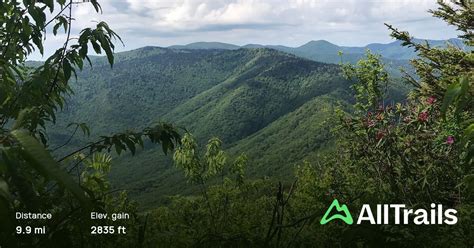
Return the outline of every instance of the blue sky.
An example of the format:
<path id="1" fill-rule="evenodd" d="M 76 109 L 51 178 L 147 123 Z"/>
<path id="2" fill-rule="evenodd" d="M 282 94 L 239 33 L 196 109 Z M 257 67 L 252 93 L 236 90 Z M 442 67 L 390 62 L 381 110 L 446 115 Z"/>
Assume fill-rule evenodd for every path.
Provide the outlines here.
<path id="1" fill-rule="evenodd" d="M 128 50 L 149 45 L 154 46 L 165 46 L 202 41 L 216 41 L 242 45 L 251 43 L 299 46 L 311 40 L 323 39 L 339 45 L 352 46 L 361 46 L 371 43 L 387 43 L 392 41 L 383 22 L 389 23 L 418 37 L 428 39 L 446 39 L 456 37 L 456 30 L 430 15 L 426 10 L 436 8 L 436 0 L 210 0 L 206 1 L 198 0 L 99 0 L 103 8 L 103 15 L 96 14 L 90 4 L 78 4 L 73 11 L 75 19 L 73 26 L 75 31 L 93 25 L 95 21 L 106 21 L 124 39 L 125 47 L 118 46 L 118 51 Z M 52 53 L 52 49 L 60 45 L 65 36 L 61 35 L 55 37 L 47 35 L 46 55 Z M 40 59 L 39 55 L 35 54 L 30 59 Z"/>

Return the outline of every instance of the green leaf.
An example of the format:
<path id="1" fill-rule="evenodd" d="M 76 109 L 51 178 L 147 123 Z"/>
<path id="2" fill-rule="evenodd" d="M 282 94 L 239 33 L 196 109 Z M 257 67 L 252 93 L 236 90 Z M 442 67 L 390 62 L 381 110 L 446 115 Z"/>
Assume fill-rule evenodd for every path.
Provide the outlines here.
<path id="1" fill-rule="evenodd" d="M 23 127 L 25 123 L 26 119 L 31 112 L 31 109 L 24 109 L 20 111 L 12 128 L 12 130 L 15 130 Z"/>
<path id="2" fill-rule="evenodd" d="M 83 69 L 83 60 L 77 53 L 75 54 L 74 55 L 74 61 L 78 68 L 81 70 Z"/>
<path id="3" fill-rule="evenodd" d="M 123 150 L 126 150 L 125 146 L 122 144 L 120 136 L 116 136 L 112 138 L 112 142 L 115 148 L 116 153 L 119 155 L 120 155 Z"/>
<path id="4" fill-rule="evenodd" d="M 45 24 L 46 18 L 46 16 L 44 12 L 45 7 L 40 8 L 33 5 L 28 8 L 29 15 L 30 14 L 36 23 L 36 26 L 41 30 L 43 29 Z"/>
<path id="5" fill-rule="evenodd" d="M 27 7 L 32 4 L 32 1 L 30 0 L 23 0 L 23 4 Z"/>
<path id="6" fill-rule="evenodd" d="M 94 50 L 97 54 L 101 54 L 101 50 L 100 45 L 96 42 L 98 41 L 92 40 L 90 40 L 90 44 L 91 43 Z"/>
<path id="7" fill-rule="evenodd" d="M 85 193 L 75 181 L 64 171 L 60 167 L 59 163 L 55 161 L 49 152 L 34 138 L 25 130 L 15 130 L 10 133 L 21 145 L 23 150 L 22 150 L 25 158 L 34 168 L 44 176 L 55 180 L 62 186 L 71 192 L 80 202 L 85 207 L 89 207 L 91 204 L 90 200 L 86 197 Z"/>
<path id="8" fill-rule="evenodd" d="M 32 35 L 32 40 L 34 44 L 38 47 L 40 54 L 43 55 L 44 53 L 44 49 L 42 39 L 39 35 L 34 35 L 33 37 Z"/>
<path id="9" fill-rule="evenodd" d="M 454 83 L 449 86 L 446 91 L 445 94 L 441 108 L 441 112 L 444 119 L 445 118 L 448 107 L 454 103 L 459 96 L 466 92 L 468 81 L 466 77 L 462 77 L 459 82 Z"/>
<path id="10" fill-rule="evenodd" d="M 88 50 L 88 46 L 87 44 L 83 44 L 79 50 L 79 56 L 81 56 L 83 58 L 87 57 Z M 90 62 L 89 58 L 87 58 L 89 62 Z"/>
<path id="11" fill-rule="evenodd" d="M 57 31 L 61 25 L 61 23 L 56 23 L 53 28 L 53 34 L 56 35 L 57 35 Z"/>
<path id="12" fill-rule="evenodd" d="M 54 10 L 54 0 L 42 0 L 42 1 L 50 10 L 52 13 Z"/>
<path id="13" fill-rule="evenodd" d="M 98 0 L 90 0 L 91 4 L 92 4 L 96 11 L 97 12 L 99 13 L 100 12 L 101 14 L 102 10 L 102 9 L 100 5 L 97 1 Z"/>
<path id="14" fill-rule="evenodd" d="M 128 139 L 125 139 L 124 141 L 129 150 L 131 151 L 132 155 L 135 155 L 136 150 L 135 145 L 135 144 L 132 140 Z"/>
<path id="15" fill-rule="evenodd" d="M 83 135 L 90 136 L 90 130 L 86 123 L 80 123 L 79 126 L 83 132 L 85 134 Z"/>
<path id="16" fill-rule="evenodd" d="M 464 136 L 467 138 L 474 138 L 474 123 L 470 123 L 472 124 L 469 124 L 469 126 L 465 128 L 464 132 Z"/>
<path id="17" fill-rule="evenodd" d="M 109 63 L 111 66 L 112 67 L 114 63 L 114 57 L 112 49 L 110 45 L 110 40 L 105 37 L 102 32 L 100 32 L 97 34 L 97 38 L 100 42 L 101 46 L 105 52 Z"/>
<path id="18" fill-rule="evenodd" d="M 468 77 L 462 77 L 459 83 L 461 88 L 457 103 L 455 107 L 456 107 L 455 113 L 455 116 L 460 116 L 461 113 L 464 108 L 465 110 L 465 108 L 470 100 L 468 97 L 465 97 L 468 92 L 469 88 L 469 80 L 466 78 Z"/>
<path id="19" fill-rule="evenodd" d="M 64 59 L 63 62 L 63 69 L 65 80 L 67 81 L 69 80 L 71 76 L 72 68 L 70 62 L 66 59 Z"/>
<path id="20" fill-rule="evenodd" d="M 55 35 L 57 34 L 57 30 L 62 26 L 64 30 L 64 32 L 67 32 L 68 26 L 68 21 L 64 16 L 60 16 L 56 18 L 57 22 L 54 27 L 53 30 L 53 34 Z"/>

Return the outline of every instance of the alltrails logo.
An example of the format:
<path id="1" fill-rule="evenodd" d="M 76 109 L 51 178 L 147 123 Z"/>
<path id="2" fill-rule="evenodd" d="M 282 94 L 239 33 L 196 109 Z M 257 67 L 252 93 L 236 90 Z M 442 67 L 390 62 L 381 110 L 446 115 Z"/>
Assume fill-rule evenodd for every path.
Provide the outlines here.
<path id="1" fill-rule="evenodd" d="M 442 205 L 431 203 L 431 210 L 419 209 L 412 209 L 406 208 L 405 204 L 377 204 L 375 215 L 369 204 L 364 204 L 359 212 L 357 224 L 361 224 L 364 220 L 372 224 L 408 224 L 423 225 L 442 224 L 453 225 L 458 222 L 457 214 L 457 210 L 453 209 L 448 209 L 444 210 Z M 350 225 L 353 224 L 353 219 L 348 207 L 344 204 L 340 205 L 337 199 L 335 199 L 325 213 L 320 222 L 322 226 L 333 220 L 339 219 Z"/>
<path id="2" fill-rule="evenodd" d="M 334 219 L 340 219 L 344 221 L 347 224 L 352 225 L 353 221 L 352 217 L 346 205 L 344 203 L 341 207 L 337 199 L 335 199 L 330 206 L 324 215 L 320 222 L 321 225 L 323 225 Z M 342 211 L 344 215 L 339 214 L 335 214 L 328 218 L 333 209 L 335 207 L 338 212 Z"/>

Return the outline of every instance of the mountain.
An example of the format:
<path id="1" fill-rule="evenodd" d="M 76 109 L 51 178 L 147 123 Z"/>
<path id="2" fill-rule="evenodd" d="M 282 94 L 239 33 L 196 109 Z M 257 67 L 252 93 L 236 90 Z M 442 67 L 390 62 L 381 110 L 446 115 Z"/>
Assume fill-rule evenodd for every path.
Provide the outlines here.
<path id="1" fill-rule="evenodd" d="M 313 62 L 273 50 L 265 49 L 241 51 L 253 54 L 252 59 L 221 83 L 198 95 L 167 113 L 164 118 L 183 125 L 204 138 L 215 136 L 220 137 L 226 143 L 233 143 L 261 129 L 285 114 L 293 111 L 312 98 L 331 92 L 336 89 L 342 88 L 348 84 L 340 77 L 338 66 Z"/>
<path id="2" fill-rule="evenodd" d="M 335 121 L 334 109 L 340 104 L 345 102 L 341 95 L 350 95 L 349 91 L 343 88 L 339 88 L 329 93 L 315 97 L 309 100 L 296 110 L 284 115 L 257 132 L 242 139 L 231 147 L 230 151 L 234 153 L 245 151 L 246 155 L 251 158 L 252 166 L 248 169 L 248 173 L 252 175 L 272 175 L 275 179 L 282 180 L 288 179 L 288 174 L 291 174 L 296 164 L 304 159 L 314 160 L 310 159 L 319 152 L 323 152 L 333 148 L 331 130 Z"/>
<path id="3" fill-rule="evenodd" d="M 353 47 L 339 46 L 324 40 L 319 40 L 315 41 L 311 41 L 298 47 L 290 47 L 278 45 L 270 45 L 248 44 L 240 47 L 243 48 L 270 48 L 299 56 L 321 62 L 330 63 L 338 63 L 342 60 L 338 54 L 339 50 L 344 53 L 343 57 L 344 61 L 354 63 L 363 58 L 364 54 L 367 49 L 379 54 L 385 59 L 388 64 L 392 64 L 395 68 L 397 67 L 406 65 L 408 60 L 416 57 L 416 53 L 413 48 L 403 47 L 400 41 L 396 41 L 386 44 L 374 43 L 361 47 Z M 172 46 L 168 48 L 189 49 L 238 49 L 240 46 L 225 43 L 211 42 L 198 42 L 180 46 Z M 467 49 L 460 39 L 453 38 L 448 40 L 431 40 L 415 39 L 416 42 L 427 42 L 433 46 L 446 46 L 447 43 Z"/>
<path id="4" fill-rule="evenodd" d="M 310 53 L 314 53 L 333 54 L 337 54 L 341 49 L 341 47 L 324 40 L 320 40 L 316 41 L 311 41 L 299 47 L 295 48 L 298 52 L 305 53 L 305 52 Z"/>
<path id="5" fill-rule="evenodd" d="M 168 47 L 168 48 L 175 49 L 221 49 L 232 50 L 241 48 L 239 46 L 225 43 L 217 42 L 194 42 L 196 43 L 191 43 L 187 45 L 176 45 Z"/>
<path id="6" fill-rule="evenodd" d="M 365 48 L 369 49 L 374 52 L 382 55 L 383 57 L 391 59 L 404 60 L 413 59 L 416 55 L 416 54 L 413 48 L 409 48 L 405 47 L 406 48 L 400 50 L 402 42 L 400 41 L 395 41 L 388 44 L 384 44 L 374 43 L 367 45 Z M 448 40 L 432 40 L 414 39 L 415 42 L 420 43 L 428 42 L 431 46 L 436 47 L 446 47 L 447 42 L 452 45 L 460 47 L 467 50 L 469 48 L 459 39 L 452 38 Z"/>
<path id="7" fill-rule="evenodd" d="M 342 78 L 339 65 L 317 62 L 272 49 L 264 48 L 242 49 L 174 49 L 154 47 L 145 47 L 117 54 L 114 69 L 110 68 L 103 57 L 93 57 L 94 67 L 79 73 L 77 83 L 71 84 L 75 93 L 68 100 L 68 107 L 58 114 L 58 120 L 62 120 L 49 135 L 55 144 L 63 144 L 73 130 L 67 129 L 67 124 L 73 122 L 87 122 L 92 128 L 90 138 L 75 136 L 69 146 L 71 150 L 80 145 L 97 139 L 99 135 L 106 135 L 129 129 L 139 129 L 159 121 L 166 121 L 189 130 L 202 144 L 214 136 L 221 138 L 230 153 L 236 155 L 243 152 L 249 155 L 249 173 L 250 177 L 274 176 L 279 179 L 290 180 L 294 166 L 302 161 L 332 147 L 330 130 L 333 126 L 334 110 L 336 105 L 347 106 L 352 100 L 349 82 Z M 192 193 L 194 188 L 187 186 L 181 173 L 173 167 L 169 156 L 164 156 L 159 148 L 147 145 L 147 149 L 139 151 L 133 159 L 130 154 L 115 157 L 111 177 L 114 186 L 121 189 L 128 189 L 132 196 L 147 206 L 165 201 L 167 195 Z M 403 92 L 391 92 L 403 96 Z"/>
<path id="8" fill-rule="evenodd" d="M 248 49 L 257 48 L 265 48 L 265 47 L 264 45 L 256 44 L 248 44 L 240 47 L 243 48 L 250 48 Z"/>

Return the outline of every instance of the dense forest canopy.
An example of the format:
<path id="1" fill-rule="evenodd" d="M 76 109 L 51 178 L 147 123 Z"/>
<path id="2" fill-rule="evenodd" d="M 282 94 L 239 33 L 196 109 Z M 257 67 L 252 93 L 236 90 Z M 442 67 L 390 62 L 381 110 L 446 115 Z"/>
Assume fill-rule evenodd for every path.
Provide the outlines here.
<path id="1" fill-rule="evenodd" d="M 349 108 L 353 99 L 350 88 L 350 83 L 341 76 L 340 66 L 315 62 L 266 48 L 229 50 L 217 49 L 173 49 L 153 47 L 139 49 L 115 54 L 114 69 L 107 65 L 104 58 L 95 58 L 93 68 L 78 73 L 78 82 L 72 86 L 75 94 L 67 98 L 67 107 L 58 114 L 57 128 L 48 132 L 52 142 L 62 144 L 68 140 L 71 132 L 75 130 L 74 126 L 67 127 L 72 122 L 89 124 L 92 128 L 90 137 L 75 135 L 63 150 L 73 150 L 87 141 L 94 141 L 97 136 L 130 128 L 136 129 L 161 121 L 166 121 L 185 128 L 192 133 L 201 144 L 211 137 L 219 137 L 224 143 L 224 147 L 234 154 L 245 152 L 253 163 L 248 172 L 254 177 L 270 176 L 275 180 L 292 180 L 293 166 L 323 150 L 332 149 L 331 116 L 337 104 Z M 131 198 L 139 201 L 144 210 L 166 200 L 178 190 L 184 194 L 192 193 L 196 189 L 186 184 L 182 174 L 172 166 L 171 157 L 162 155 L 159 149 L 149 146 L 144 150 L 139 149 L 135 157 L 127 155 L 115 158 L 110 180 L 116 189 L 127 189 Z M 392 79 L 388 102 L 403 100 L 409 88 L 397 79 Z M 312 129 L 312 135 L 306 135 L 308 129 Z M 131 168 L 130 164 L 140 164 Z"/>

